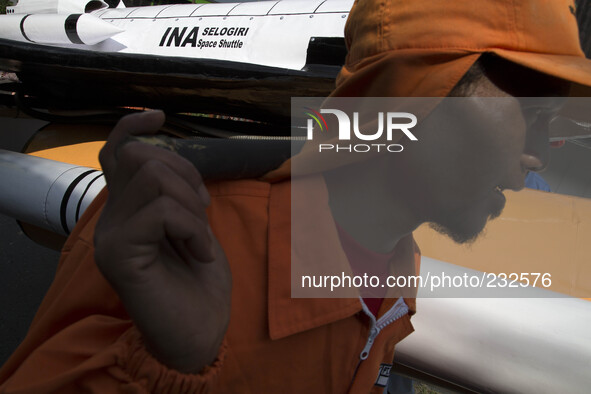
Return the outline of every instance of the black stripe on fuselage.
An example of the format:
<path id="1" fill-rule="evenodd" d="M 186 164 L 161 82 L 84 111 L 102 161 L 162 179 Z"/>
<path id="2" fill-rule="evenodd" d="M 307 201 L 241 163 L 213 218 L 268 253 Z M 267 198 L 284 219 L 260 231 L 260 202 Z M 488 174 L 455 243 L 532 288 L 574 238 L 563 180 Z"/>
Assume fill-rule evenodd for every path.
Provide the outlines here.
<path id="1" fill-rule="evenodd" d="M 60 210 L 60 218 L 62 227 L 66 234 L 70 234 L 70 229 L 68 228 L 67 221 L 67 209 L 69 200 L 73 192 L 76 187 L 84 178 L 93 173 L 98 172 L 98 170 L 88 170 L 81 174 L 76 178 L 72 182 L 68 187 L 63 195 Z"/>
<path id="2" fill-rule="evenodd" d="M 31 15 L 29 14 L 27 14 L 21 19 L 20 26 L 21 33 L 26 40 L 30 42 L 34 42 L 26 35 L 24 28 L 24 23 L 26 19 Z"/>
<path id="3" fill-rule="evenodd" d="M 71 14 L 66 18 L 65 23 L 65 31 L 68 38 L 73 44 L 84 44 L 80 38 L 77 31 L 77 22 L 82 14 Z"/>

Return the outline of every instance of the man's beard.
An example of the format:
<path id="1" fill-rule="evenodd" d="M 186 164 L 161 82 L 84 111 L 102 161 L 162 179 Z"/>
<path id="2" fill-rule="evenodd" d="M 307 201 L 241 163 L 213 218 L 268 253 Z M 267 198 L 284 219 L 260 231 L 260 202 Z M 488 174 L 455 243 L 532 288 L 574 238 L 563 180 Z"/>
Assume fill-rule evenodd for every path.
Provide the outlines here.
<path id="1" fill-rule="evenodd" d="M 429 223 L 430 227 L 441 234 L 445 235 L 452 239 L 455 243 L 468 245 L 474 243 L 484 231 L 486 225 L 489 221 L 499 217 L 504 207 L 502 205 L 500 208 L 490 213 L 483 225 L 477 228 L 466 228 L 456 221 L 446 224 L 434 222 Z"/>

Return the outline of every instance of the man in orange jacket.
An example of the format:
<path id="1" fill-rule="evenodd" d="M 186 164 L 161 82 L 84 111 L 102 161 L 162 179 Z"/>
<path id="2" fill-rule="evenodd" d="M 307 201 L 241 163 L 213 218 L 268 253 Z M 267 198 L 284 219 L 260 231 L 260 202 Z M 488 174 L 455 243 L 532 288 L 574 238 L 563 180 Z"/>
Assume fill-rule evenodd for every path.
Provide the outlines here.
<path id="1" fill-rule="evenodd" d="M 531 0 L 392 2 L 362 1 L 355 5 L 345 29 L 349 53 L 332 96 L 403 97 L 499 97 L 512 104 L 491 109 L 486 100 L 469 100 L 471 114 L 488 126 L 480 130 L 449 127 L 446 133 L 427 133 L 403 155 L 379 155 L 368 161 L 389 178 L 374 178 L 357 156 L 327 162 L 308 148 L 261 179 L 204 184 L 198 171 L 184 159 L 168 151 L 136 142 L 121 144 L 131 134 L 154 133 L 165 119 L 158 111 L 123 118 L 114 129 L 100 156 L 110 192 L 101 194 L 89 208 L 66 243 L 54 283 L 39 310 L 28 335 L 0 373 L 1 392 L 171 392 L 294 392 L 353 393 L 382 392 L 396 344 L 412 331 L 410 316 L 414 311 L 413 297 L 389 297 L 361 294 L 363 298 L 292 298 L 291 263 L 308 258 L 338 267 L 353 267 L 357 261 L 372 261 L 385 272 L 413 272 L 418 263 L 418 251 L 410 234 L 422 222 L 432 222 L 459 241 L 471 240 L 504 206 L 503 188 L 521 189 L 527 171 L 545 167 L 549 120 L 561 108 L 555 99 L 540 100 L 531 115 L 515 111 L 515 97 L 566 95 L 571 83 L 591 86 L 591 66 L 581 53 L 572 2 Z M 357 204 L 373 196 L 378 193 L 374 206 Z M 381 236 L 365 236 L 371 227 L 379 227 Z M 289 180 L 292 167 L 303 177 Z M 299 219 L 295 225 L 290 208 L 295 209 Z"/>

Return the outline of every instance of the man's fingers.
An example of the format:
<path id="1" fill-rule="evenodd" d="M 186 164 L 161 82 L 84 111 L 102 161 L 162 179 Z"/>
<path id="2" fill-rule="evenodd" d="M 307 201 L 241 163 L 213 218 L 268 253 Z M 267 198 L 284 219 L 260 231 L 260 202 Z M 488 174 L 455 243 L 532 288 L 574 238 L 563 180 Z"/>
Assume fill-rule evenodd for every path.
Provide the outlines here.
<path id="1" fill-rule="evenodd" d="M 158 161 L 167 166 L 179 176 L 184 179 L 194 189 L 196 193 L 200 193 L 206 204 L 209 204 L 209 197 L 203 185 L 201 176 L 198 170 L 186 159 L 173 152 L 166 150 L 162 148 L 138 142 L 130 142 L 119 148 L 117 156 L 117 168 L 115 173 L 110 174 L 106 174 L 109 190 L 112 195 L 117 195 L 121 193 L 134 175 L 146 163 L 150 161 Z"/>
<path id="2" fill-rule="evenodd" d="M 194 261 L 205 262 L 213 260 L 215 253 L 205 211 L 206 207 L 209 203 L 209 196 L 199 173 L 189 161 L 170 151 L 136 141 L 126 142 L 130 135 L 153 133 L 159 130 L 164 122 L 164 114 L 160 111 L 152 111 L 127 116 L 121 119 L 112 131 L 106 144 L 99 156 L 109 187 L 109 199 L 101 220 L 103 225 L 120 235 L 131 248 L 135 250 L 131 255 L 144 256 L 147 262 L 152 261 L 150 255 L 155 257 L 171 247 L 182 260 L 188 262 Z"/>
<path id="3" fill-rule="evenodd" d="M 114 222 L 123 222 L 134 215 L 142 208 L 161 196 L 168 196 L 184 207 L 201 220 L 207 223 L 207 217 L 205 212 L 208 202 L 186 180 L 160 160 L 148 160 L 135 173 L 119 195 L 117 201 L 111 206 L 110 217 Z"/>
<path id="4" fill-rule="evenodd" d="M 126 140 L 128 136 L 140 134 L 151 134 L 159 130 L 163 125 L 165 120 L 165 116 L 163 112 L 158 110 L 154 110 L 125 116 L 120 120 L 111 132 L 105 145 L 98 156 L 103 170 L 107 176 L 111 175 L 115 170 L 117 162 L 116 156 L 119 145 Z"/>
<path id="5" fill-rule="evenodd" d="M 199 262 L 209 262 L 215 260 L 215 255 L 207 221 L 202 220 L 169 196 L 161 196 L 141 209 L 125 223 L 125 235 L 131 243 L 140 246 L 150 244 L 159 248 L 162 242 L 169 242 L 173 245 L 178 241 L 183 241 L 193 259 Z M 180 255 L 184 251 L 178 251 Z"/>

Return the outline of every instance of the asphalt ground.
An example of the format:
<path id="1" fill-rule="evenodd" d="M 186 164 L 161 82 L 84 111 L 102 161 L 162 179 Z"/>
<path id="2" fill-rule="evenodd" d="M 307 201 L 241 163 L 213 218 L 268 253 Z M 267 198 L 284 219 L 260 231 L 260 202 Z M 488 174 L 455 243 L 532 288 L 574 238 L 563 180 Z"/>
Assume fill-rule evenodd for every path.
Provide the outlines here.
<path id="1" fill-rule="evenodd" d="M 13 218 L 0 214 L 0 365 L 4 363 L 23 339 L 43 297 L 52 282 L 59 258 L 59 252 L 45 248 L 28 239 L 23 233 L 17 223 Z M 19 151 L 33 133 L 46 123 L 41 121 L 25 119 L 0 118 L 0 149 Z"/>

